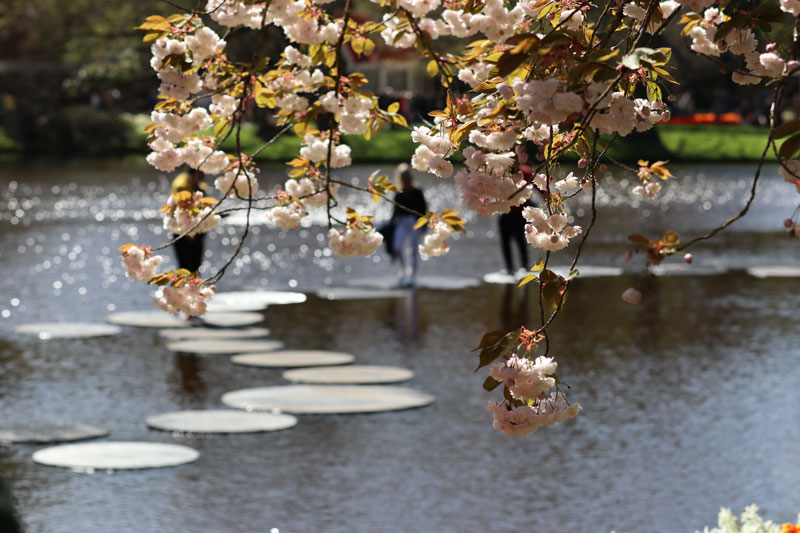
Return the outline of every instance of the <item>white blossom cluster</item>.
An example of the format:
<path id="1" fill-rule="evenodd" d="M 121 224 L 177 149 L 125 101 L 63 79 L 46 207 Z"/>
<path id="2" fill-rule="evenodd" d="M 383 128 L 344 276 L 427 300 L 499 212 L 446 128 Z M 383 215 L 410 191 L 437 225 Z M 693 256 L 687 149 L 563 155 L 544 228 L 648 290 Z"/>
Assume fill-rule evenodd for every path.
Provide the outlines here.
<path id="1" fill-rule="evenodd" d="M 329 91 L 320 98 L 320 104 L 327 111 L 338 116 L 339 129 L 343 134 L 362 135 L 367 131 L 367 123 L 372 109 L 375 105 L 374 98 L 365 97 L 356 95 L 345 98 L 341 96 L 337 97 L 334 91 Z"/>
<path id="2" fill-rule="evenodd" d="M 568 404 L 564 395 L 556 392 L 532 406 L 524 405 L 516 407 L 505 401 L 501 403 L 493 401 L 488 401 L 488 409 L 493 413 L 493 427 L 509 435 L 526 436 L 536 431 L 541 426 L 551 426 L 558 422 L 577 416 L 581 409 L 580 404 L 576 403 Z"/>
<path id="3" fill-rule="evenodd" d="M 190 316 L 200 316 L 206 313 L 207 307 L 206 301 L 210 299 L 214 294 L 215 290 L 214 286 L 206 286 L 202 280 L 196 278 L 186 282 L 179 286 L 167 286 L 163 287 L 162 294 L 154 299 L 155 304 L 161 309 L 170 313 L 183 313 Z"/>
<path id="4" fill-rule="evenodd" d="M 300 201 L 307 207 L 322 207 L 327 205 L 328 193 L 319 181 L 315 181 L 309 178 L 305 177 L 299 180 L 293 179 L 286 180 L 284 187 L 287 193 L 296 199 Z M 339 188 L 339 183 L 330 183 L 330 190 L 334 199 Z"/>
<path id="5" fill-rule="evenodd" d="M 229 194 L 232 190 L 238 198 L 245 199 L 255 196 L 259 188 L 259 182 L 249 169 L 241 168 L 237 165 L 215 180 L 214 185 L 217 190 L 224 195 Z"/>
<path id="6" fill-rule="evenodd" d="M 329 145 L 331 141 L 327 139 L 322 139 L 310 133 L 304 136 L 303 140 L 303 144 L 300 150 L 300 155 L 314 163 L 325 162 L 327 161 Z M 350 157 L 351 151 L 350 147 L 344 144 L 334 145 L 332 152 L 330 164 L 331 168 L 337 168 L 349 166 L 352 162 Z"/>
<path id="7" fill-rule="evenodd" d="M 526 207 L 523 211 L 523 216 L 528 222 L 525 227 L 526 240 L 535 247 L 550 251 L 558 251 L 568 246 L 570 239 L 581 233 L 581 226 L 567 226 L 568 219 L 566 214 L 560 213 L 549 215 L 539 207 Z"/>
<path id="8" fill-rule="evenodd" d="M 168 210 L 164 213 L 163 220 L 163 228 L 168 231 L 177 235 L 181 235 L 185 234 L 189 237 L 207 232 L 217 226 L 220 220 L 220 216 L 215 213 L 211 213 L 212 209 L 210 206 L 197 206 L 198 202 L 203 198 L 203 192 L 197 191 L 193 196 L 190 201 L 185 204 L 176 202 L 174 196 L 170 196 L 166 204 Z"/>
<path id="9" fill-rule="evenodd" d="M 541 356 L 533 360 L 515 355 L 514 354 L 504 361 L 493 364 L 490 368 L 490 376 L 497 381 L 503 383 L 509 390 L 513 398 L 525 402 L 538 400 L 541 395 L 556 385 L 555 375 L 557 368 L 557 363 L 551 358 Z"/>
<path id="10" fill-rule="evenodd" d="M 126 269 L 126 276 L 133 281 L 140 281 L 147 282 L 155 276 L 157 267 L 162 263 L 163 257 L 159 255 L 152 255 L 149 248 L 145 246 L 141 247 L 133 246 L 127 249 L 123 255 L 122 262 Z"/>
<path id="11" fill-rule="evenodd" d="M 431 129 L 425 126 L 419 126 L 412 129 L 411 137 L 413 141 L 420 144 L 416 149 L 411 161 L 412 167 L 417 170 L 425 172 L 430 172 L 441 178 L 449 177 L 453 171 L 453 165 L 446 158 L 454 151 L 455 147 L 453 143 L 446 137 L 431 131 Z"/>
<path id="12" fill-rule="evenodd" d="M 277 205 L 269 210 L 266 215 L 269 221 L 278 226 L 283 228 L 294 229 L 298 229 L 302 220 L 308 213 L 303 203 L 298 201 L 289 201 L 281 205 Z"/>
<path id="13" fill-rule="evenodd" d="M 744 59 L 744 69 L 733 70 L 732 78 L 734 82 L 744 85 L 760 83 L 762 77 L 769 78 L 776 78 L 800 68 L 798 61 L 785 59 L 775 52 L 776 43 L 768 43 L 764 52 L 757 51 L 758 44 L 755 33 L 750 29 L 736 29 L 717 42 L 715 38 L 719 27 L 725 20 L 722 11 L 716 7 L 709 7 L 711 1 L 703 13 L 703 22 L 693 27 L 688 34 L 692 40 L 691 48 L 696 52 L 710 56 L 718 56 L 727 51 Z M 783 11 L 797 16 L 800 11 L 800 0 L 784 0 L 780 6 Z"/>
<path id="14" fill-rule="evenodd" d="M 453 228 L 448 224 L 440 220 L 431 227 L 429 232 L 425 237 L 422 244 L 419 245 L 419 251 L 425 260 L 430 257 L 445 255 L 448 251 L 450 246 L 445 240 L 454 233 Z"/>
<path id="15" fill-rule="evenodd" d="M 378 248 L 383 241 L 383 236 L 375 230 L 373 226 L 362 227 L 361 225 L 349 225 L 344 232 L 340 232 L 335 228 L 331 228 L 329 232 L 329 246 L 334 253 L 343 257 L 352 257 L 370 255 Z"/>

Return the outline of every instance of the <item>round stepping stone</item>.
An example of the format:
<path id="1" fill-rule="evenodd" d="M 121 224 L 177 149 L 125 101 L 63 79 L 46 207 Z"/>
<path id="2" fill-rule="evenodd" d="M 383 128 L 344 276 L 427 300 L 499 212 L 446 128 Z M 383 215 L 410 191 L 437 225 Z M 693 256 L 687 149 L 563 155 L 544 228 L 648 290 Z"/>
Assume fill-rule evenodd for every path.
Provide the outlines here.
<path id="1" fill-rule="evenodd" d="M 338 352 L 299 350 L 287 350 L 268 353 L 248 353 L 232 356 L 231 361 L 236 364 L 248 366 L 275 368 L 310 367 L 349 364 L 355 360 L 354 355 Z"/>
<path id="2" fill-rule="evenodd" d="M 233 307 L 242 306 L 260 305 L 264 308 L 270 305 L 281 305 L 296 304 L 305 302 L 307 298 L 305 294 L 297 292 L 283 291 L 234 291 L 232 292 L 220 292 L 215 294 L 213 299 L 208 303 L 218 305 L 225 305 Z"/>
<path id="3" fill-rule="evenodd" d="M 410 370 L 398 367 L 369 365 L 347 365 L 349 366 L 304 368 L 285 371 L 282 375 L 284 379 L 294 382 L 316 384 L 378 384 L 395 383 L 407 381 L 413 378 L 414 373 Z"/>
<path id="4" fill-rule="evenodd" d="M 285 414 L 263 413 L 254 413 L 231 410 L 188 410 L 157 415 L 147 418 L 146 423 L 150 428 L 166 431 L 192 433 L 245 433 L 275 431 L 293 427 L 298 423 L 296 417 Z"/>
<path id="5" fill-rule="evenodd" d="M 268 337 L 270 334 L 270 330 L 266 328 L 223 328 L 201 327 L 195 327 L 193 328 L 187 328 L 165 329 L 159 331 L 159 335 L 164 338 L 172 340 L 185 339 L 239 339 Z"/>
<path id="6" fill-rule="evenodd" d="M 759 278 L 782 277 L 800 277 L 800 267 L 794 266 L 761 266 L 757 267 L 753 267 L 747 268 L 747 273 L 752 276 Z"/>
<path id="7" fill-rule="evenodd" d="M 500 271 L 501 272 L 494 272 L 488 273 L 483 276 L 483 282 L 491 284 L 517 284 L 521 278 L 523 274 L 519 276 Z"/>
<path id="8" fill-rule="evenodd" d="M 691 265 L 684 263 L 665 263 L 667 264 L 655 265 L 650 269 L 653 274 L 659 276 L 673 275 L 688 276 L 721 275 L 726 273 L 727 269 L 721 266 L 709 265 Z"/>
<path id="9" fill-rule="evenodd" d="M 272 340 L 255 340 L 207 339 L 200 339 L 198 340 L 180 340 L 167 342 L 167 348 L 173 351 L 201 354 L 232 354 L 252 352 L 266 352 L 278 350 L 284 347 L 283 342 Z"/>
<path id="10" fill-rule="evenodd" d="M 197 326 L 238 327 L 251 326 L 263 322 L 264 317 L 259 313 L 209 313 L 195 319 L 185 320 L 179 316 L 156 310 L 150 311 L 139 311 L 115 313 L 107 316 L 106 320 L 114 324 L 139 327 L 172 328 L 189 328 Z"/>
<path id="11" fill-rule="evenodd" d="M 623 269 L 619 267 L 600 266 L 588 265 L 579 265 L 575 268 L 580 272 L 578 278 L 612 277 L 623 275 Z M 569 275 L 570 270 L 568 265 L 562 265 L 558 266 L 547 267 L 557 274 L 565 278 Z"/>
<path id="12" fill-rule="evenodd" d="M 105 429 L 83 424 L 49 423 L 45 422 L 32 422 L 28 423 L 6 423 L 0 424 L 0 442 L 21 443 L 42 443 L 65 442 L 97 438 L 106 436 L 109 432 Z"/>
<path id="13" fill-rule="evenodd" d="M 410 293 L 406 290 L 397 290 L 399 289 L 387 290 L 351 287 L 330 287 L 326 288 L 318 289 L 315 294 L 320 298 L 330 300 L 362 300 L 381 299 L 402 298 Z"/>
<path id="14" fill-rule="evenodd" d="M 139 442 L 111 441 L 104 442 L 73 444 L 45 448 L 34 453 L 32 459 L 37 463 L 50 466 L 55 466 L 85 471 L 92 471 L 96 469 L 111 470 L 156 468 L 180 465 L 194 461 L 199 457 L 199 452 L 189 447 L 180 445 L 148 442 Z"/>
<path id="15" fill-rule="evenodd" d="M 61 323 L 38 323 L 19 325 L 14 330 L 21 333 L 36 335 L 41 339 L 70 338 L 83 338 L 100 336 L 115 335 L 121 333 L 121 328 L 117 326 L 108 324 L 97 323 L 59 322 Z"/>
<path id="16" fill-rule="evenodd" d="M 456 290 L 480 286 L 478 279 L 454 276 L 419 276 L 416 280 L 414 287 L 423 289 L 446 290 Z M 347 285 L 353 287 L 357 287 L 383 289 L 392 289 L 399 288 L 399 279 L 395 276 L 385 276 L 383 277 L 367 278 L 347 280 Z"/>
<path id="17" fill-rule="evenodd" d="M 249 411 L 278 409 L 286 412 L 302 414 L 333 414 L 378 412 L 422 407 L 434 401 L 434 397 L 416 390 L 401 387 L 357 385 L 289 385 L 246 389 L 230 392 L 223 395 L 222 402 L 229 406 Z"/>

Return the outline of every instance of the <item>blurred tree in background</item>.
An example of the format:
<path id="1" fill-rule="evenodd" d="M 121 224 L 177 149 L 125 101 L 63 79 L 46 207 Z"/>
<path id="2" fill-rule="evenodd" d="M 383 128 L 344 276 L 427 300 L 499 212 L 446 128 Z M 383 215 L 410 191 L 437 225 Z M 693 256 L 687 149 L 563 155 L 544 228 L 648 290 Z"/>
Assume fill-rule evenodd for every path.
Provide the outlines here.
<path id="1" fill-rule="evenodd" d="M 168 12 L 169 6 L 160 2 L 132 2 L 124 0 L 5 0 L 0 8 L 0 90 L 3 94 L 2 121 L 8 136 L 21 144 L 26 152 L 44 152 L 62 154 L 86 153 L 101 154 L 125 147 L 127 131 L 120 119 L 120 111 L 140 111 L 152 103 L 154 84 L 152 74 L 146 68 L 150 50 L 133 29 L 147 14 Z"/>

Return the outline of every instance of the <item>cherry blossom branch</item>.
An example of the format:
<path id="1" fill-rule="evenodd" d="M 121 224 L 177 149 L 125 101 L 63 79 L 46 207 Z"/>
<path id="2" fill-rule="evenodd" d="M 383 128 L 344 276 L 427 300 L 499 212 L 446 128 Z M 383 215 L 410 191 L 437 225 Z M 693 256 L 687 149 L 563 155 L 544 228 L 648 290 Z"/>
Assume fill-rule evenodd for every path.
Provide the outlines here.
<path id="1" fill-rule="evenodd" d="M 699 242 L 710 239 L 746 215 L 755 198 L 757 186 L 759 181 L 762 169 L 764 165 L 771 146 L 775 143 L 774 136 L 774 131 L 778 106 L 782 98 L 785 82 L 777 86 L 774 91 L 770 109 L 770 125 L 771 131 L 765 147 L 760 158 L 753 180 L 750 190 L 749 196 L 745 204 L 738 214 L 730 218 L 704 235 L 695 238 L 675 248 L 676 251 L 682 251 Z"/>

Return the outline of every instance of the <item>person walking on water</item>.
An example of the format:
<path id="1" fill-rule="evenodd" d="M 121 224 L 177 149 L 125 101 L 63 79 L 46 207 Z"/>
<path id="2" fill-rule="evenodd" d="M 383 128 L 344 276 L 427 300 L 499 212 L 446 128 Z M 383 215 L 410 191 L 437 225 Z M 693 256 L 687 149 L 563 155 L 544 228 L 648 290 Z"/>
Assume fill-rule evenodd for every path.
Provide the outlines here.
<path id="1" fill-rule="evenodd" d="M 427 204 L 422 191 L 413 185 L 413 179 L 408 165 L 404 163 L 398 166 L 396 173 L 400 180 L 401 186 L 401 192 L 397 193 L 394 199 L 395 205 L 392 217 L 394 232 L 392 246 L 393 255 L 400 260 L 401 272 L 400 285 L 407 287 L 415 285 L 419 259 L 419 241 L 424 230 L 423 228 L 414 229 L 417 219 L 427 212 Z"/>
<path id="2" fill-rule="evenodd" d="M 174 248 L 179 268 L 185 269 L 194 272 L 198 271 L 202 263 L 204 248 L 204 234 L 190 236 L 185 236 L 177 240 L 174 244 Z M 195 169 L 190 169 L 177 175 L 172 182 L 170 193 L 173 194 L 184 191 L 187 191 L 193 194 L 198 191 L 205 193 L 207 184 L 203 182 L 204 174 L 202 171 Z M 179 236 L 173 235 L 173 239 Z"/>

